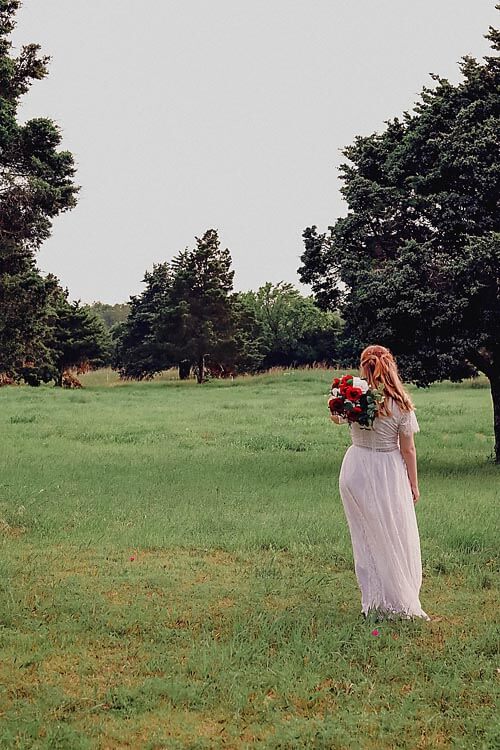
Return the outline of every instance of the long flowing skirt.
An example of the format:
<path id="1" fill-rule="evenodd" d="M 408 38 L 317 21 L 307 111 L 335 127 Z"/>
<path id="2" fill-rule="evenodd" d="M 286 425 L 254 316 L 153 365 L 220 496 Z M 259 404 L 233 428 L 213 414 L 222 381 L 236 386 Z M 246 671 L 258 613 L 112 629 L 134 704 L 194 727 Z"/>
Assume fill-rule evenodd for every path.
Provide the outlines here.
<path id="1" fill-rule="evenodd" d="M 340 492 L 351 535 L 356 574 L 362 597 L 362 610 L 364 614 L 374 611 L 389 616 L 399 615 L 409 617 L 415 616 L 430 619 L 420 606 L 419 595 L 422 579 L 422 571 L 419 534 L 413 500 L 404 460 L 399 450 L 387 452 L 375 451 L 353 445 L 349 447 L 344 457 L 339 478 Z"/>

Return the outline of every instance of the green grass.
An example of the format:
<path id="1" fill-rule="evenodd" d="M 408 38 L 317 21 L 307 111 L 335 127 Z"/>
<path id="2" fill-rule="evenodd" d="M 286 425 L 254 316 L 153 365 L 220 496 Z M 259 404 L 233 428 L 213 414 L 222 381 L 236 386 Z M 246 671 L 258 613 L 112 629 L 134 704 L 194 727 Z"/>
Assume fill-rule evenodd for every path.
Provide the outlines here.
<path id="1" fill-rule="evenodd" d="M 498 677 L 497 584 L 499 469 L 489 460 L 493 444 L 491 398 L 485 382 L 437 385 L 426 391 L 412 390 L 422 431 L 417 437 L 422 498 L 417 507 L 424 571 L 421 604 L 435 619 L 431 623 L 396 622 L 379 625 L 379 637 L 371 636 L 373 625 L 362 621 L 348 532 L 338 492 L 338 470 L 350 436 L 327 419 L 326 398 L 331 372 L 302 370 L 207 384 L 179 383 L 169 374 L 148 384 L 122 384 L 106 371 L 85 376 L 85 390 L 6 388 L 0 390 L 0 748 L 274 748 L 337 748 L 359 750 L 389 748 L 450 748 L 468 750 L 498 747 L 500 733 L 493 716 Z"/>

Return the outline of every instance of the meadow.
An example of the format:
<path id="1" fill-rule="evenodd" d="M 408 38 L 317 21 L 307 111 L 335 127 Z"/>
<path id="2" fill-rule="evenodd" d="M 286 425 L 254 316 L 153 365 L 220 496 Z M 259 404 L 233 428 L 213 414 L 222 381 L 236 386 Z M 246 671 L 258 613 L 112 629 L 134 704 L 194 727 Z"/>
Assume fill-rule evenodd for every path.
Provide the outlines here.
<path id="1" fill-rule="evenodd" d="M 386 748 L 480 750 L 500 747 L 500 729 L 494 713 L 499 674 L 497 611 L 499 468 L 492 463 L 492 405 L 486 381 L 437 384 L 426 390 L 411 389 L 422 432 L 416 437 L 422 497 L 417 506 L 424 572 L 421 601 L 433 622 L 407 621 L 377 624 L 362 619 L 349 536 L 338 491 L 338 471 L 349 440 L 348 428 L 335 426 L 327 417 L 326 396 L 333 372 L 317 369 L 286 371 L 197 385 L 167 377 L 148 383 L 121 383 L 107 371 L 85 375 L 83 391 L 20 387 L 0 388 L 0 747 L 81 750 L 117 748 L 174 749 L 232 748 L 382 750 Z"/>

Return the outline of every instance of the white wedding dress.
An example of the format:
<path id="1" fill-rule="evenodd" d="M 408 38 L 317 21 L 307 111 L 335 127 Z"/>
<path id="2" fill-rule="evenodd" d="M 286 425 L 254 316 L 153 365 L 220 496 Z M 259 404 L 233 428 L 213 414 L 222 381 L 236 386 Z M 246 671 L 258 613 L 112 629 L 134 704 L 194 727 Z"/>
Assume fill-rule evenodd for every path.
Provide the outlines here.
<path id="1" fill-rule="evenodd" d="M 430 619 L 422 609 L 419 599 L 422 576 L 420 541 L 411 489 L 405 463 L 399 448 L 399 433 L 411 434 L 420 431 L 415 413 L 402 411 L 394 400 L 389 399 L 390 416 L 375 418 L 372 430 L 362 430 L 356 422 L 350 426 L 352 443 L 344 456 L 339 479 L 340 492 L 351 535 L 356 574 L 362 597 L 362 610 L 365 615 L 374 611 L 384 616 L 420 617 Z"/>

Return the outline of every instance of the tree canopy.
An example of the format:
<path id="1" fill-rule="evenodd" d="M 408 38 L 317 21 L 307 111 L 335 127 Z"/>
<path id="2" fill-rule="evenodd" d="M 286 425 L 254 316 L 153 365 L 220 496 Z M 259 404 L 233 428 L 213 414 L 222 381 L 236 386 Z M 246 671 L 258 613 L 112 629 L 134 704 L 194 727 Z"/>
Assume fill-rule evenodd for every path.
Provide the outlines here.
<path id="1" fill-rule="evenodd" d="M 73 181 L 75 170 L 73 156 L 60 148 L 62 138 L 58 125 L 46 118 L 34 118 L 23 124 L 18 123 L 18 109 L 21 98 L 29 89 L 33 81 L 46 77 L 49 58 L 40 54 L 40 47 L 35 44 L 23 45 L 17 58 L 11 55 L 12 45 L 9 37 L 15 25 L 15 15 L 20 5 L 19 0 L 0 0 L 0 371 L 17 377 L 24 372 L 28 362 L 35 367 L 42 366 L 47 354 L 47 338 L 52 317 L 52 300 L 57 284 L 54 277 L 42 278 L 36 266 L 35 255 L 41 243 L 49 236 L 53 217 L 75 206 L 77 189 Z"/>
<path id="2" fill-rule="evenodd" d="M 115 364 L 124 378 L 148 378 L 169 367 L 178 366 L 181 377 L 186 377 L 193 368 L 200 382 L 204 381 L 204 371 L 226 373 L 256 372 L 277 365 L 294 366 L 321 361 L 334 362 L 340 320 L 336 314 L 320 310 L 311 298 L 305 298 L 290 283 L 264 284 L 257 292 L 232 292 L 233 275 L 229 250 L 221 250 L 216 230 L 209 230 L 197 240 L 195 249 L 182 251 L 169 262 L 157 264 L 144 277 L 146 287 L 141 295 L 131 297 L 129 317 L 113 329 L 116 342 Z"/>
<path id="3" fill-rule="evenodd" d="M 62 386 L 65 371 L 69 369 L 84 370 L 103 366 L 109 363 L 111 351 L 111 337 L 102 319 L 88 307 L 81 306 L 79 302 L 69 302 L 67 292 L 59 294 L 55 307 L 55 318 L 50 341 L 51 358 L 53 363 L 55 381 L 57 385 Z"/>
<path id="4" fill-rule="evenodd" d="M 228 351 L 234 346 L 231 298 L 233 275 L 229 250 L 221 249 L 217 231 L 209 228 L 201 238 L 196 238 L 196 248 L 183 250 L 169 262 L 158 264 L 143 277 L 147 287 L 141 295 L 131 297 L 129 318 L 117 330 L 117 350 L 116 363 L 123 377 L 143 378 L 184 362 L 196 367 L 200 383 L 204 377 L 205 357 L 210 356 L 217 359 L 228 356 Z"/>
<path id="5" fill-rule="evenodd" d="M 261 354 L 260 369 L 266 369 L 273 366 L 297 366 L 320 361 L 334 363 L 338 347 L 337 337 L 340 327 L 340 321 L 338 315 L 320 310 L 311 297 L 305 297 L 290 283 L 281 282 L 277 284 L 266 283 L 256 291 L 240 293 L 239 297 L 242 304 L 253 313 L 257 326 L 254 340 L 259 341 Z"/>
<path id="6" fill-rule="evenodd" d="M 462 81 L 456 85 L 434 75 L 435 87 L 425 88 L 413 112 L 388 122 L 384 132 L 358 138 L 343 152 L 348 160 L 341 168 L 342 192 L 348 206 L 347 216 L 340 218 L 323 234 L 314 225 L 304 231 L 305 248 L 299 273 L 303 282 L 310 283 L 318 303 L 328 310 L 340 304 L 345 323 L 345 334 L 353 352 L 375 341 L 390 347 L 397 356 L 405 376 L 421 385 L 445 378 L 456 380 L 480 370 L 491 380 L 496 441 L 495 456 L 500 461 L 500 112 L 500 62 L 497 54 L 480 62 L 467 56 L 461 62 Z M 495 52 L 499 51 L 500 33 L 491 28 L 488 37 Z"/>
<path id="7" fill-rule="evenodd" d="M 103 321 L 108 329 L 112 329 L 116 325 L 123 322 L 127 319 L 130 309 L 127 303 L 108 304 L 97 301 L 87 306 L 87 307 L 97 314 Z"/>
<path id="8" fill-rule="evenodd" d="M 175 346 L 169 341 L 170 336 L 165 336 L 165 319 L 170 309 L 172 274 L 169 263 L 154 264 L 152 271 L 145 273 L 143 280 L 147 287 L 140 295 L 131 296 L 129 304 L 129 314 L 126 320 L 114 327 L 112 334 L 115 339 L 115 349 L 114 366 L 119 370 L 122 377 L 140 380 L 150 378 L 163 370 L 176 365 Z M 163 324 L 162 335 L 160 339 L 160 319 Z M 175 327 L 172 327 L 172 339 L 176 334 Z"/>

